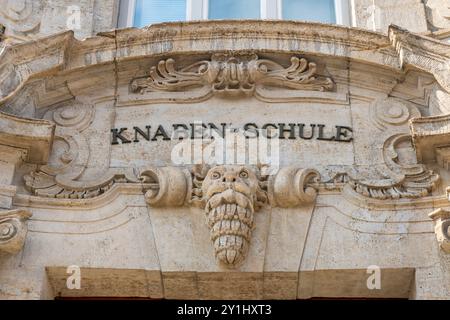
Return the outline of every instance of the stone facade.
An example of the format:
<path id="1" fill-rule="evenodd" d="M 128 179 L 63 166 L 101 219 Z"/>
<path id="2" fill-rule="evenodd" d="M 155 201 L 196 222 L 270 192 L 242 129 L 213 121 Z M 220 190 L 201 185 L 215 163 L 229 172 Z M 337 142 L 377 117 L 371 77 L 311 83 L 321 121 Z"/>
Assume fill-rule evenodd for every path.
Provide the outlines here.
<path id="1" fill-rule="evenodd" d="M 0 22 L 6 27 L 1 45 L 0 98 L 0 299 L 51 299 L 55 297 L 142 297 L 176 299 L 299 299 L 319 297 L 450 299 L 450 172 L 450 45 L 445 42 L 450 27 L 446 0 L 353 1 L 353 22 L 358 28 L 313 23 L 284 21 L 203 21 L 160 24 L 141 29 L 116 29 L 118 1 L 5 0 L 0 7 Z M 220 138 L 200 140 L 196 125 L 221 133 L 221 128 L 267 129 L 279 151 L 277 170 L 269 172 L 261 163 L 208 163 L 204 160 L 177 164 L 173 154 L 183 143 L 201 141 L 201 151 Z M 81 8 L 82 28 L 67 32 L 67 9 L 74 4 Z M 249 144 L 237 149 L 237 157 L 249 151 Z M 371 286 L 371 275 L 380 276 L 379 286 Z M 174 136 L 178 129 L 187 136 L 182 140 Z"/>

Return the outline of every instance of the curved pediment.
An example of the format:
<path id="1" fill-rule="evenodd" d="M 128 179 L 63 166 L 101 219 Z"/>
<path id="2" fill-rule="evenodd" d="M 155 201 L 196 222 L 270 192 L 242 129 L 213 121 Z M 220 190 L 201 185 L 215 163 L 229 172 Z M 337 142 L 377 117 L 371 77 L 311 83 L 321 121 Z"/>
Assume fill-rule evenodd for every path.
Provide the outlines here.
<path id="1" fill-rule="evenodd" d="M 311 63 L 317 64 L 319 75 L 341 85 L 372 86 L 375 90 L 389 92 L 395 83 L 404 81 L 406 62 L 414 68 L 434 73 L 441 86 L 448 89 L 450 80 L 442 67 L 434 67 L 431 60 L 426 66 L 419 65 L 421 60 L 404 61 L 410 55 L 400 55 L 403 46 L 408 49 L 417 42 L 413 35 L 405 34 L 402 30 L 391 27 L 390 38 L 380 34 L 352 28 L 314 23 L 305 23 L 285 21 L 206 21 L 198 22 L 161 24 L 142 29 L 126 29 L 109 32 L 81 41 L 75 39 L 72 32 L 66 32 L 37 41 L 7 47 L 2 54 L 2 63 L 0 74 L 3 81 L 0 104 L 5 112 L 27 116 L 34 116 L 34 110 L 69 99 L 74 96 L 104 90 L 105 95 L 123 95 L 119 88 L 129 85 L 132 79 L 147 76 L 153 66 L 157 66 L 160 61 L 175 61 L 181 69 L 202 60 L 213 61 L 212 56 L 229 52 L 259 55 L 259 59 L 267 59 L 283 68 L 288 68 L 292 63 L 290 59 L 306 59 Z M 429 42 L 428 48 L 439 53 L 446 50 L 432 40 L 423 38 L 422 44 Z M 366 80 L 368 67 L 374 79 Z M 346 75 L 346 70 L 355 73 Z"/>

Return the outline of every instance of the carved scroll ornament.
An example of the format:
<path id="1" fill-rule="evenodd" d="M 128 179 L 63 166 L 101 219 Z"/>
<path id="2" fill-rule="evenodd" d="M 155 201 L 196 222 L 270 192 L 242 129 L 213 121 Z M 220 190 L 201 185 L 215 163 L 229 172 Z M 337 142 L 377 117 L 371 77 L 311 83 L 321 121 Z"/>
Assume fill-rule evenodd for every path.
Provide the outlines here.
<path id="1" fill-rule="evenodd" d="M 370 107 L 370 118 L 372 122 L 376 127 L 382 131 L 386 130 L 388 127 L 392 127 L 399 126 L 407 124 L 409 119 L 416 118 L 421 116 L 420 112 L 414 104 L 405 101 L 397 98 L 387 97 L 389 98 L 377 99 Z"/>
<path id="2" fill-rule="evenodd" d="M 429 216 L 431 218 L 435 221 L 435 232 L 437 240 L 442 250 L 447 253 L 450 253 L 450 211 L 446 210 L 440 208 L 432 212 Z"/>
<path id="3" fill-rule="evenodd" d="M 23 210 L 9 210 L 0 212 L 0 252 L 5 252 L 10 254 L 14 254 L 20 251 L 24 244 L 27 232 L 27 226 L 26 221 L 31 217 L 31 213 L 27 211 Z"/>
<path id="4" fill-rule="evenodd" d="M 26 0 L 0 0 L 0 16 L 4 24 L 15 42 L 21 42 L 25 40 L 29 40 L 28 36 L 36 33 L 39 31 L 42 15 L 42 1 Z"/>
<path id="5" fill-rule="evenodd" d="M 269 205 L 291 207 L 314 202 L 316 195 L 316 190 L 308 185 L 319 179 L 318 171 L 310 170 L 305 170 L 294 167 L 288 167 L 280 170 L 274 178 L 269 180 L 265 177 L 260 176 L 259 171 L 249 166 L 231 165 L 221 165 L 211 168 L 204 166 L 196 166 L 190 171 L 172 167 L 153 169 L 142 172 L 143 181 L 153 186 L 147 192 L 145 196 L 148 204 L 152 206 L 180 206 L 187 203 L 200 207 L 205 211 L 206 223 L 210 230 L 210 236 L 213 243 L 216 259 L 223 265 L 227 267 L 235 267 L 244 261 L 250 245 L 255 213 L 263 207 Z"/>
<path id="6" fill-rule="evenodd" d="M 93 105 L 80 102 L 76 100 L 70 100 L 47 111 L 44 118 L 55 123 L 56 127 L 52 153 L 48 163 L 24 175 L 25 186 L 33 195 L 47 198 L 70 199 L 88 199 L 102 195 L 112 188 L 114 184 L 121 183 L 138 182 L 136 178 L 123 170 L 110 170 L 101 177 L 87 181 L 78 181 L 87 167 L 90 154 L 88 136 L 83 133 L 92 124 L 96 110 Z"/>
<path id="7" fill-rule="evenodd" d="M 334 88 L 334 84 L 331 78 L 318 76 L 316 64 L 295 56 L 291 57 L 291 65 L 286 68 L 276 62 L 266 59 L 261 59 L 255 54 L 213 54 L 211 59 L 197 62 L 183 68 L 177 68 L 175 60 L 171 58 L 159 62 L 157 66 L 151 67 L 148 77 L 134 79 L 131 83 L 131 92 L 138 93 L 165 91 L 183 91 L 195 87 L 210 86 L 213 93 L 253 93 L 257 85 L 263 85 L 301 90 L 328 91 Z"/>
<path id="8" fill-rule="evenodd" d="M 346 184 L 354 192 L 369 199 L 382 200 L 416 199 L 432 195 L 433 191 L 439 183 L 440 177 L 437 173 L 432 170 L 427 169 L 426 165 L 414 163 L 404 163 L 399 159 L 398 148 L 403 144 L 409 144 L 412 153 L 414 149 L 412 145 L 411 136 L 407 134 L 395 134 L 386 140 L 383 147 L 383 157 L 384 163 L 379 164 L 368 167 L 352 167 L 345 169 L 341 172 L 336 172 L 331 180 L 325 183 L 338 186 L 339 182 Z"/>

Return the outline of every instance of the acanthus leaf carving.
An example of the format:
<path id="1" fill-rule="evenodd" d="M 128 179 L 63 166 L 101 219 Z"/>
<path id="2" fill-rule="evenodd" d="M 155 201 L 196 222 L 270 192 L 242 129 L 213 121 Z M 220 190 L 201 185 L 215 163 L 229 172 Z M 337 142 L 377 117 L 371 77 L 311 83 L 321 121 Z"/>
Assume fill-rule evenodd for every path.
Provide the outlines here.
<path id="1" fill-rule="evenodd" d="M 426 168 L 423 164 L 411 163 L 403 163 L 400 161 L 397 149 L 400 144 L 408 143 L 413 154 L 412 140 L 411 136 L 407 134 L 395 134 L 386 140 L 383 147 L 383 153 L 384 163 L 379 165 L 371 166 L 370 170 L 363 170 L 363 168 L 353 168 L 345 173 L 348 177 L 348 183 L 354 191 L 366 197 L 379 200 L 393 199 L 394 200 L 403 198 L 416 199 L 430 195 L 435 188 L 440 179 L 439 175 L 433 171 Z"/>
<path id="2" fill-rule="evenodd" d="M 25 210 L 17 209 L 14 210 L 0 211 L 0 252 L 5 252 L 10 254 L 14 254 L 20 251 L 24 244 L 27 232 L 27 225 L 26 221 L 31 217 L 31 213 Z"/>
<path id="3" fill-rule="evenodd" d="M 174 59 L 161 60 L 157 66 L 151 67 L 148 77 L 137 78 L 132 81 L 130 86 L 131 92 L 140 93 L 163 91 L 181 91 L 196 87 L 209 86 L 212 92 L 222 94 L 230 94 L 237 93 L 253 94 L 257 86 L 262 85 L 300 90 L 329 91 L 334 88 L 334 82 L 328 77 L 317 76 L 317 64 L 295 56 L 290 59 L 291 65 L 287 67 L 268 59 L 261 59 L 255 54 L 247 54 L 213 54 L 210 60 L 203 60 L 177 70 Z"/>

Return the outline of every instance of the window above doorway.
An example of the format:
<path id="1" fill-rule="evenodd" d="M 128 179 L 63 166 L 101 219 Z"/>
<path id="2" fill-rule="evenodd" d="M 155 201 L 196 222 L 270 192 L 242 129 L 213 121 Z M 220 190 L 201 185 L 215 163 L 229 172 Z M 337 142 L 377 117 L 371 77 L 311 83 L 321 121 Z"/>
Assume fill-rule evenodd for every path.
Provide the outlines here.
<path id="1" fill-rule="evenodd" d="M 119 27 L 143 27 L 155 23 L 179 21 L 227 19 L 269 19 L 296 20 L 346 25 L 350 25 L 350 0 L 227 0 L 121 0 L 119 23 Z"/>

